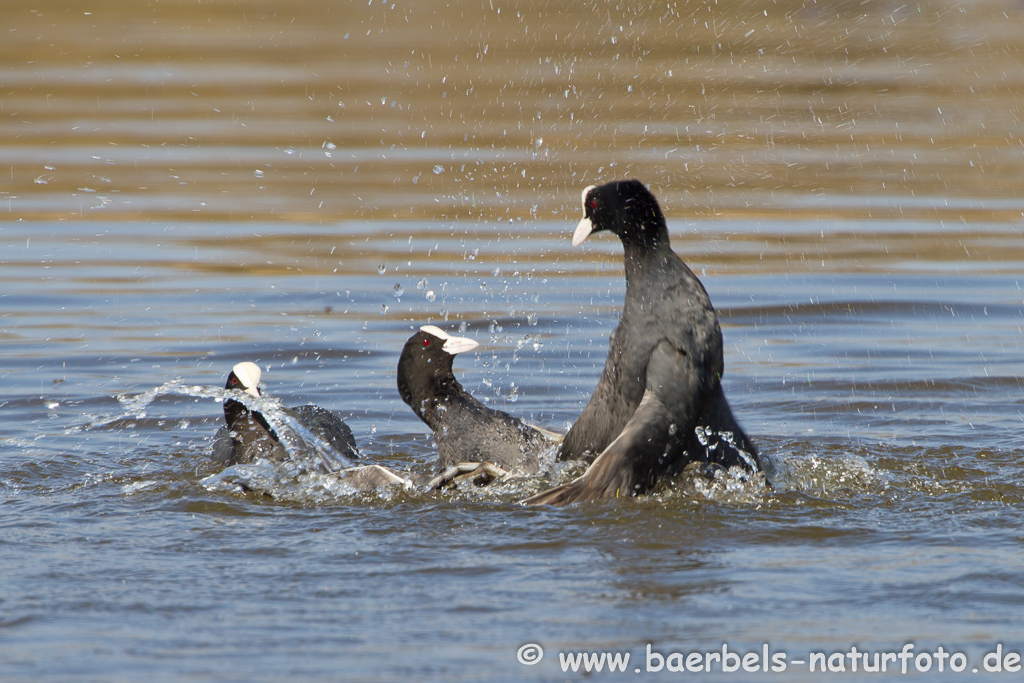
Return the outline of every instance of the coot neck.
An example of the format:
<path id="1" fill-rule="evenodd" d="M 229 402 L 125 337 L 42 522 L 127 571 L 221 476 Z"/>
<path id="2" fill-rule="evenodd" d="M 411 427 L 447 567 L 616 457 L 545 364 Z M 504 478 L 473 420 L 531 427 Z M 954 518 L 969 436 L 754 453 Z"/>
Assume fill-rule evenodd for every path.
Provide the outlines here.
<path id="1" fill-rule="evenodd" d="M 627 289 L 627 297 L 630 290 L 644 282 L 659 279 L 669 268 L 670 263 L 678 258 L 670 247 L 667 231 L 643 242 L 624 243 L 624 260 Z"/>
<path id="2" fill-rule="evenodd" d="M 427 399 L 421 403 L 422 409 L 421 418 L 433 429 L 439 424 L 440 414 L 439 407 L 451 404 L 453 399 L 466 393 L 453 374 L 447 377 L 433 378 Z"/>
<path id="3" fill-rule="evenodd" d="M 224 401 L 224 412 L 226 424 L 230 427 L 248 410 L 241 402 L 230 399 Z"/>

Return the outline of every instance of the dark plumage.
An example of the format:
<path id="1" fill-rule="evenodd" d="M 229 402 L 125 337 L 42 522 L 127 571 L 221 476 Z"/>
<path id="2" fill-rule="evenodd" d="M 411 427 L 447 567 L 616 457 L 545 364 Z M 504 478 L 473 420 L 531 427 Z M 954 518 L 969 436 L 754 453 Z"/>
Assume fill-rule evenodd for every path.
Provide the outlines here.
<path id="1" fill-rule="evenodd" d="M 557 444 L 560 437 L 530 425 L 506 413 L 486 407 L 466 392 L 454 376 L 452 368 L 455 355 L 476 348 L 478 344 L 473 340 L 451 336 L 435 326 L 424 326 L 408 340 L 399 359 L 397 383 L 401 397 L 434 433 L 442 470 L 463 462 L 490 462 L 506 470 L 522 473 L 536 473 L 540 467 L 539 454 Z"/>
<path id="2" fill-rule="evenodd" d="M 259 458 L 276 461 L 285 461 L 288 455 L 277 434 L 260 412 L 251 410 L 239 401 L 229 399 L 224 401 L 224 413 L 227 426 L 214 437 L 214 456 L 229 465 L 250 463 Z M 331 445 L 335 451 L 346 458 L 353 459 L 358 458 L 358 450 L 351 430 L 345 422 L 334 413 L 315 405 L 304 405 L 296 408 L 283 410 L 319 438 Z M 226 382 L 225 389 L 247 394 L 253 397 L 260 397 L 259 385 L 261 372 L 256 363 L 244 362 L 234 366 Z"/>
<path id="3" fill-rule="evenodd" d="M 619 237 L 624 247 L 626 294 L 621 318 L 611 337 L 605 368 L 592 397 L 565 438 L 559 452 L 560 460 L 597 458 L 584 475 L 574 481 L 528 499 L 527 503 L 565 504 L 589 499 L 643 494 L 661 477 L 680 471 L 687 463 L 698 461 L 757 469 L 761 468 L 756 450 L 733 416 L 720 384 L 724 367 L 722 335 L 715 311 L 702 284 L 670 247 L 666 221 L 654 196 L 637 180 L 588 187 L 583 194 L 584 215 L 573 235 L 573 246 L 581 244 L 593 231 L 609 230 Z"/>

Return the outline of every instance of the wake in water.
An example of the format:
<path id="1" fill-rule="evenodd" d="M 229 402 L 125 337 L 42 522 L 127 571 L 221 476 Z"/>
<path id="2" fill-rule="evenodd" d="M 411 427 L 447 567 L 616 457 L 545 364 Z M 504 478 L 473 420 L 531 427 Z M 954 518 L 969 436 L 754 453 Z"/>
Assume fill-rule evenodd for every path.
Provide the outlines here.
<path id="1" fill-rule="evenodd" d="M 97 417 L 82 425 L 77 425 L 63 430 L 68 434 L 102 428 L 124 422 L 145 419 L 154 401 L 163 396 L 181 396 L 200 399 L 211 399 L 222 405 L 227 400 L 239 402 L 251 411 L 260 413 L 277 436 L 288 457 L 281 462 L 259 457 L 252 462 L 229 465 L 219 472 L 204 478 L 199 483 L 208 490 L 218 492 L 259 493 L 276 499 L 315 504 L 342 499 L 372 491 L 386 495 L 393 490 L 477 489 L 501 482 L 502 486 L 493 488 L 505 491 L 519 478 L 499 470 L 475 472 L 471 466 L 447 472 L 437 477 L 414 473 L 397 472 L 379 465 L 359 465 L 344 455 L 302 423 L 278 398 L 270 396 L 254 397 L 246 393 L 213 386 L 188 384 L 183 379 L 175 379 L 139 394 L 125 394 L 116 396 L 124 411 L 116 414 Z M 231 432 L 223 426 L 213 438 L 212 460 L 220 459 L 219 454 L 232 448 Z M 554 463 L 555 447 L 540 456 L 550 472 Z M 136 490 L 125 490 L 128 496 Z"/>
<path id="2" fill-rule="evenodd" d="M 395 486 L 411 487 L 414 480 L 376 465 L 358 466 L 306 426 L 277 397 L 265 396 L 254 397 L 248 394 L 219 387 L 189 384 L 178 378 L 138 394 L 116 396 L 124 412 L 95 418 L 83 425 L 77 425 L 63 430 L 67 434 L 97 429 L 124 421 L 144 419 L 155 400 L 162 396 L 182 396 L 200 399 L 211 399 L 222 405 L 227 399 L 239 402 L 252 411 L 262 414 L 276 435 L 287 456 L 285 461 L 277 462 L 261 459 L 253 463 L 232 465 L 199 482 L 210 491 L 259 492 L 275 498 L 324 500 L 375 488 Z M 221 450 L 231 448 L 231 432 L 223 426 L 213 438 L 213 458 Z"/>
<path id="3" fill-rule="evenodd" d="M 333 472 L 352 467 L 353 463 L 324 440 L 311 431 L 291 414 L 278 398 L 269 396 L 254 397 L 244 393 L 211 386 L 189 385 L 180 379 L 176 379 L 137 395 L 118 395 L 118 400 L 125 409 L 124 413 L 111 417 L 100 418 L 85 425 L 82 429 L 91 429 L 124 419 L 145 417 L 147 407 L 159 396 L 170 395 L 215 399 L 219 404 L 229 399 L 240 403 L 252 411 L 261 413 L 274 430 L 292 462 L 324 472 Z"/>
<path id="4" fill-rule="evenodd" d="M 208 491 L 238 493 L 256 492 L 276 499 L 311 504 L 334 502 L 371 492 L 388 497 L 395 491 L 411 490 L 415 487 L 414 476 L 404 477 L 386 468 L 376 465 L 359 466 L 332 472 L 311 471 L 295 461 L 276 462 L 264 459 L 258 459 L 251 463 L 233 465 L 216 474 L 206 477 L 200 482 Z"/>
<path id="5" fill-rule="evenodd" d="M 252 463 L 231 465 L 199 482 L 211 492 L 256 492 L 276 499 L 312 504 L 337 502 L 374 491 L 376 496 L 393 497 L 397 492 L 429 494 L 438 489 L 453 491 L 455 496 L 511 502 L 541 491 L 544 487 L 571 480 L 586 470 L 585 462 L 555 462 L 557 447 L 546 450 L 541 456 L 540 474 L 530 477 L 470 471 L 465 467 L 459 472 L 437 477 L 411 472 L 398 472 L 376 465 L 360 465 L 346 457 L 296 419 L 278 398 L 271 396 L 256 397 L 214 386 L 194 385 L 177 378 L 139 394 L 123 394 L 116 397 L 123 409 L 120 413 L 95 417 L 86 423 L 64 429 L 67 435 L 146 418 L 155 400 L 164 396 L 179 396 L 223 402 L 230 398 L 263 415 L 278 437 L 289 458 L 279 463 L 260 458 Z M 753 474 L 738 467 L 728 469 L 695 463 L 651 492 L 667 500 L 677 496 L 698 497 L 726 504 L 757 504 L 767 496 L 789 492 L 801 492 L 813 495 L 848 487 L 876 489 L 884 477 L 859 456 L 835 453 L 823 456 L 809 456 L 795 454 L 761 455 L 766 472 Z M 729 433 L 699 435 L 705 447 L 712 451 L 719 442 L 730 443 Z M 223 426 L 214 440 L 230 438 Z"/>

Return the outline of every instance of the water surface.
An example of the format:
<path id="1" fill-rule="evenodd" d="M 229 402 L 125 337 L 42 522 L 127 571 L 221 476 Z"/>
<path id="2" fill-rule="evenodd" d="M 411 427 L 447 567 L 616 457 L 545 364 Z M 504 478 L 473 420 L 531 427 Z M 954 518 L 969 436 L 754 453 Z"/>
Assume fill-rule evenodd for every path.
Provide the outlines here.
<path id="1" fill-rule="evenodd" d="M 969 674 L 996 645 L 1022 652 L 1021 328 L 1024 311 L 1019 96 L 1023 88 L 1021 9 L 994 4 L 813 2 L 674 4 L 642 9 L 598 4 L 336 3 L 75 3 L 55 1 L 35 7 L 4 7 L 0 108 L 0 336 L 5 358 L 0 367 L 0 674 L 10 681 L 581 680 L 559 668 L 558 652 L 626 652 L 641 669 L 647 643 L 660 652 L 785 650 L 793 661 L 814 652 L 945 650 L 966 653 Z M 570 248 L 582 186 L 629 175 L 648 182 L 667 210 L 674 248 L 703 280 L 723 322 L 727 395 L 742 425 L 786 473 L 778 488 L 712 486 L 683 479 L 655 496 L 561 509 L 523 508 L 515 502 L 539 482 L 450 494 L 395 490 L 356 495 L 301 485 L 276 498 L 208 490 L 210 440 L 223 419 L 216 401 L 167 393 L 134 412 L 129 399 L 172 380 L 220 387 L 233 363 L 250 359 L 263 366 L 266 389 L 292 406 L 310 400 L 346 415 L 367 460 L 430 473 L 436 456 L 428 430 L 398 398 L 394 370 L 402 343 L 428 322 L 479 340 L 481 349 L 456 361 L 456 372 L 472 394 L 551 429 L 567 429 L 597 382 L 624 293 L 620 245 L 607 235 Z M 529 668 L 515 658 L 528 642 L 543 645 L 545 658 Z M 794 664 L 785 680 L 821 678 Z"/>

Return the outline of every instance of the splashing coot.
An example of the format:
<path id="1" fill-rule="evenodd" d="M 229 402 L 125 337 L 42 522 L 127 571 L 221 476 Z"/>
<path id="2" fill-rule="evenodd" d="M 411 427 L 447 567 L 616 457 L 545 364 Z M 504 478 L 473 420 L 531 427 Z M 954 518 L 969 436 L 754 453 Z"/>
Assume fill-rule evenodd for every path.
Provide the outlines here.
<path id="1" fill-rule="evenodd" d="M 289 456 L 278 435 L 261 412 L 249 408 L 240 401 L 228 399 L 224 403 L 224 414 L 227 427 L 216 435 L 214 443 L 215 457 L 229 465 L 250 463 L 259 458 L 282 462 Z M 281 411 L 292 417 L 317 437 L 328 444 L 342 457 L 352 460 L 358 458 L 359 452 L 351 430 L 345 422 L 335 413 L 315 405 L 309 404 L 293 408 L 285 408 Z M 224 389 L 241 393 L 257 398 L 262 395 L 259 387 L 261 372 L 260 367 L 251 361 L 235 364 L 227 379 Z"/>
<path id="2" fill-rule="evenodd" d="M 626 294 L 621 318 L 611 337 L 606 365 L 592 397 L 562 443 L 558 457 L 563 460 L 596 458 L 583 476 L 528 499 L 524 502 L 560 505 L 599 498 L 645 494 L 662 477 L 675 473 L 691 462 L 705 462 L 727 468 L 738 466 L 750 471 L 762 469 L 757 450 L 736 421 L 720 385 L 724 368 L 722 330 L 704 286 L 670 247 L 666 221 L 655 197 L 640 181 L 630 180 L 585 188 L 582 196 L 584 216 L 573 233 L 572 244 L 577 247 L 594 232 L 610 231 L 620 239 L 624 248 Z"/>
<path id="3" fill-rule="evenodd" d="M 405 344 L 399 361 L 397 383 L 401 397 L 433 432 L 442 469 L 452 468 L 463 462 L 490 463 L 505 470 L 521 474 L 534 474 L 540 469 L 540 457 L 546 451 L 552 451 L 560 440 L 560 436 L 529 424 L 504 412 L 487 407 L 467 393 L 452 373 L 455 355 L 477 348 L 478 343 L 470 339 L 452 336 L 435 326 L 428 325 L 420 328 Z"/>

